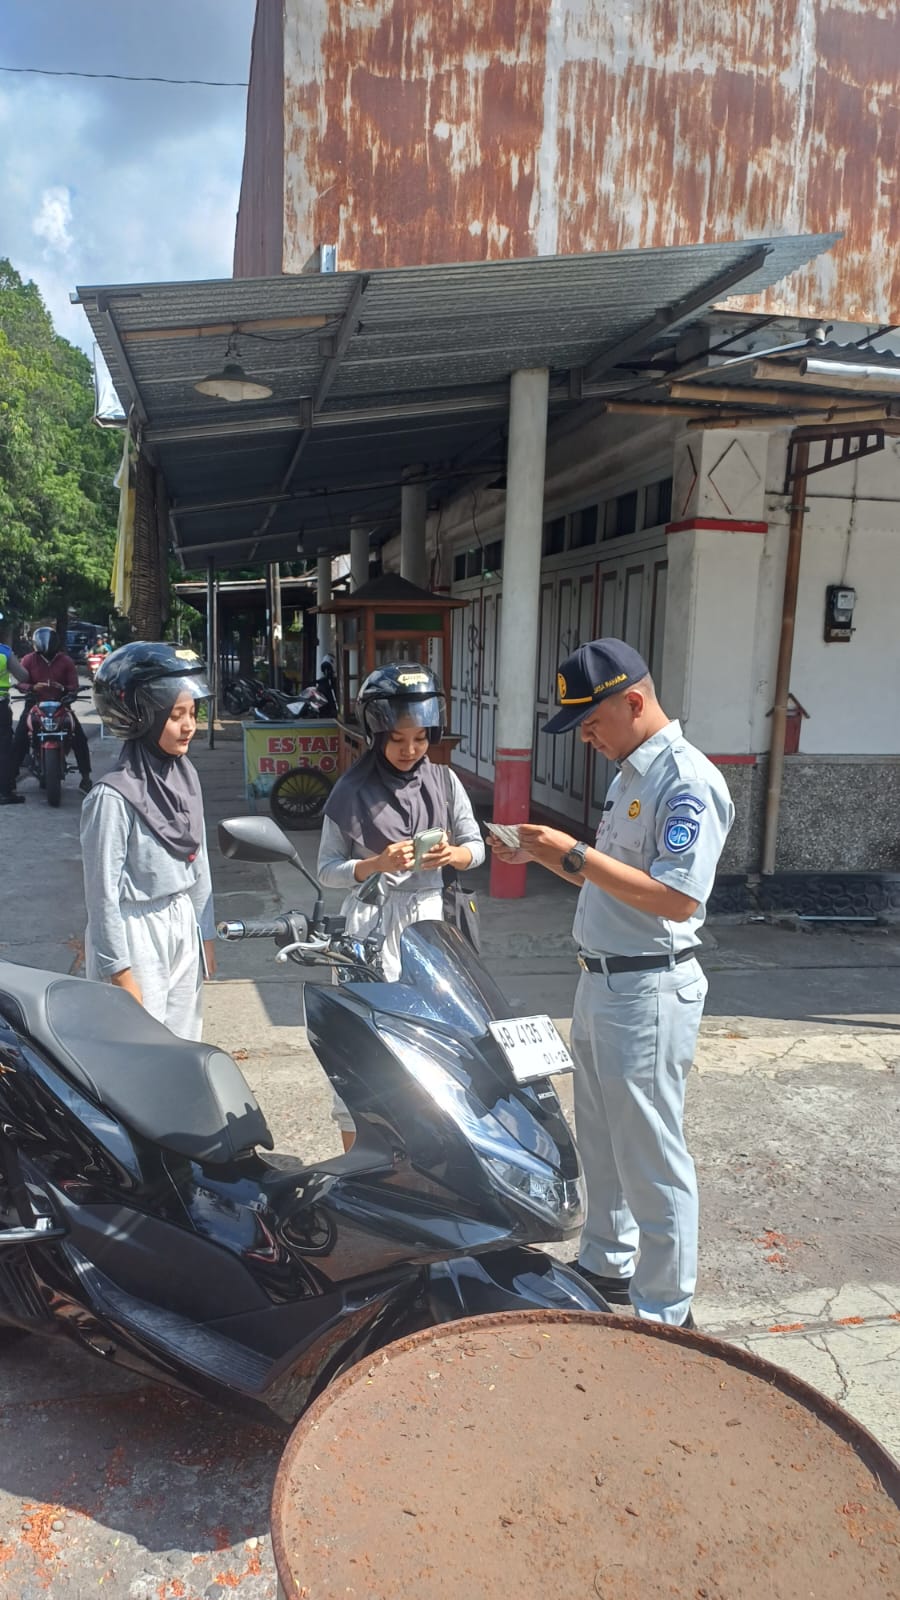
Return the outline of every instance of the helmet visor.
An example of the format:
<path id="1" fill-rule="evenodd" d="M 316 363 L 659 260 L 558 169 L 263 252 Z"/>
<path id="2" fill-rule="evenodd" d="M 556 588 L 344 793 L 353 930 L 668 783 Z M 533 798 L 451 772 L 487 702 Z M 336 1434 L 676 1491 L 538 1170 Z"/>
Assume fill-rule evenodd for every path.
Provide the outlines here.
<path id="1" fill-rule="evenodd" d="M 195 702 L 206 700 L 212 697 L 206 674 L 177 675 L 153 680 L 140 686 L 140 695 L 158 711 L 170 712 L 180 698 L 186 694 Z"/>
<path id="2" fill-rule="evenodd" d="M 48 627 L 41 627 L 35 630 L 33 637 L 33 643 L 36 651 L 46 656 L 56 652 L 57 637 L 54 631 Z"/>
<path id="3" fill-rule="evenodd" d="M 365 728 L 371 734 L 391 732 L 401 726 L 416 726 L 429 729 L 442 727 L 444 720 L 444 705 L 442 696 L 430 695 L 417 699 L 395 696 L 367 699 L 363 703 L 361 709 Z"/>

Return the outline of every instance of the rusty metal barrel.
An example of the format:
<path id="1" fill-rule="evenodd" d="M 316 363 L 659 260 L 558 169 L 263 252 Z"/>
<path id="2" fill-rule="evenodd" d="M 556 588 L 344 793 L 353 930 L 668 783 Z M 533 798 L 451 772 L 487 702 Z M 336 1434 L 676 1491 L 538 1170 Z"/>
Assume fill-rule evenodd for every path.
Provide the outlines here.
<path id="1" fill-rule="evenodd" d="M 697 1600 L 842 1600 L 855 1595 L 900 1600 L 900 1467 L 862 1426 L 804 1382 L 744 1351 L 684 1330 L 582 1313 L 534 1311 L 458 1322 L 399 1341 L 348 1372 L 325 1392 L 295 1428 L 279 1469 L 273 1497 L 272 1532 L 281 1593 L 288 1600 Z"/>

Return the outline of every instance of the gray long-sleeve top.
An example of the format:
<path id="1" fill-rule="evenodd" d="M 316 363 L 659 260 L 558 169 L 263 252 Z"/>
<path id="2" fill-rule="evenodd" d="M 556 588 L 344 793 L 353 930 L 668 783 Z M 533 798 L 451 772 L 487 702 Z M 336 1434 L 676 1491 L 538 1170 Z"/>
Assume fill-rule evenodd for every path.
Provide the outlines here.
<path id="1" fill-rule="evenodd" d="M 89 936 L 101 977 L 108 979 L 132 966 L 120 903 L 161 907 L 183 892 L 190 895 L 202 938 L 211 939 L 216 935 L 210 871 L 205 835 L 194 861 L 182 861 L 171 855 L 122 795 L 101 783 L 85 799 L 81 814 L 81 839 Z"/>
<path id="2" fill-rule="evenodd" d="M 327 817 L 323 821 L 317 868 L 318 878 L 324 886 L 350 893 L 358 886 L 354 874 L 356 861 L 367 858 L 372 854 Z M 485 859 L 485 846 L 467 794 L 457 775 L 448 767 L 449 783 L 447 832 L 452 846 L 466 846 L 472 854 L 471 869 L 480 866 Z M 385 886 L 407 893 L 439 891 L 442 885 L 441 870 L 415 871 L 385 875 Z"/>

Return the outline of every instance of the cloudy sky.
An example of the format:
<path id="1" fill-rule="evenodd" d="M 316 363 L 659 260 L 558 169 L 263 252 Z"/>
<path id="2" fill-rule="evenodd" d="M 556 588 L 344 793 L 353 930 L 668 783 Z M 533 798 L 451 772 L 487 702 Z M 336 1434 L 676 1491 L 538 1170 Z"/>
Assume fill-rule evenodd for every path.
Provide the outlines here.
<path id="1" fill-rule="evenodd" d="M 91 352 L 90 331 L 83 312 L 68 301 L 75 284 L 230 276 L 244 134 L 245 90 L 20 76 L 0 71 L 0 255 L 7 255 L 23 276 L 37 280 L 59 331 Z M 234 80 L 247 80 L 255 0 L 0 0 L 0 65 Z"/>

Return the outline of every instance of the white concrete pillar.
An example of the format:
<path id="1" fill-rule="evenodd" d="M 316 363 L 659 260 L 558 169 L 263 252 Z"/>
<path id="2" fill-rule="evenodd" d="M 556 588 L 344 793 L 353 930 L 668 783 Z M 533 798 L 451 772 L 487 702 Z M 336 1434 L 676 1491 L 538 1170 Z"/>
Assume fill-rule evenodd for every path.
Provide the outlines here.
<path id="1" fill-rule="evenodd" d="M 547 368 L 518 371 L 511 377 L 501 621 L 493 815 L 495 820 L 516 824 L 529 819 L 535 706 L 549 376 Z M 525 894 L 526 868 L 506 866 L 494 859 L 491 868 L 491 896 L 517 899 Z"/>
<path id="2" fill-rule="evenodd" d="M 675 445 L 672 518 L 667 530 L 668 565 L 665 642 L 661 685 L 668 710 L 683 722 L 692 741 L 708 754 L 740 756 L 752 751 L 757 615 L 761 567 L 767 530 L 766 479 L 769 434 L 761 431 L 710 430 L 685 434 Z"/>
<path id="3" fill-rule="evenodd" d="M 423 589 L 428 589 L 428 566 L 426 540 L 427 510 L 427 486 L 422 477 L 424 468 L 411 466 L 403 476 L 409 475 L 414 481 L 402 484 L 401 493 L 401 577 Z"/>
<path id="4" fill-rule="evenodd" d="M 350 536 L 350 564 L 351 592 L 360 587 L 368 581 L 370 560 L 369 541 L 369 529 L 367 524 L 352 524 Z"/>
<path id="5" fill-rule="evenodd" d="M 317 676 L 321 673 L 322 661 L 324 656 L 333 654 L 333 617 L 329 614 L 319 614 L 317 618 L 317 653 L 316 664 Z M 317 606 L 328 605 L 332 598 L 332 561 L 329 555 L 319 555 L 317 562 Z"/>
<path id="6" fill-rule="evenodd" d="M 759 680 L 767 674 L 760 657 L 760 609 L 768 531 L 766 485 L 770 435 L 762 430 L 688 432 L 675 443 L 672 519 L 667 529 L 667 596 L 661 691 L 666 710 L 682 722 L 689 738 L 719 765 L 736 805 L 736 822 L 727 847 L 728 870 L 753 870 L 755 853 L 752 813 L 753 772 L 760 750 L 754 727 Z"/>

